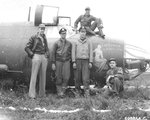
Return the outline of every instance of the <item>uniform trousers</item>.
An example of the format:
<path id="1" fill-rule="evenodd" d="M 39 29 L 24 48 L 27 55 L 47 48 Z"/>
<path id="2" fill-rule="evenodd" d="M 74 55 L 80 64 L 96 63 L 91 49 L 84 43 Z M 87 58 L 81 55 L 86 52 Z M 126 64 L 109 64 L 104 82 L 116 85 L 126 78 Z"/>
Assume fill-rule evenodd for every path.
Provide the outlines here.
<path id="1" fill-rule="evenodd" d="M 105 96 L 110 96 L 114 94 L 119 95 L 124 89 L 123 85 L 123 81 L 118 78 L 119 77 L 115 77 L 111 80 L 110 87 L 111 85 L 111 89 L 106 89 L 106 91 L 104 93 Z"/>
<path id="2" fill-rule="evenodd" d="M 76 89 L 80 89 L 81 84 L 82 86 L 82 81 L 83 83 L 84 89 L 88 89 L 89 87 L 89 78 L 90 74 L 89 67 L 89 60 L 87 59 L 77 59 L 76 62 L 75 78 L 75 85 Z"/>
<path id="3" fill-rule="evenodd" d="M 37 76 L 39 72 L 39 96 L 41 97 L 45 96 L 45 92 L 46 78 L 46 73 L 48 61 L 46 57 L 45 58 L 45 54 L 34 54 L 33 58 L 32 59 L 32 65 L 31 76 L 29 90 L 29 97 L 35 98 L 36 96 L 36 86 Z"/>
<path id="4" fill-rule="evenodd" d="M 70 76 L 70 60 L 62 62 L 60 61 L 56 61 L 56 82 L 57 92 L 58 94 L 64 92 L 68 84 L 68 83 Z"/>
<path id="5" fill-rule="evenodd" d="M 101 19 L 96 19 L 96 21 L 94 21 L 90 27 L 86 27 L 85 25 L 85 27 L 87 31 L 87 33 L 89 33 L 93 34 L 93 32 L 96 28 L 97 27 L 99 31 L 99 33 L 102 37 L 104 34 L 102 30 L 102 28 L 103 28 Z"/>

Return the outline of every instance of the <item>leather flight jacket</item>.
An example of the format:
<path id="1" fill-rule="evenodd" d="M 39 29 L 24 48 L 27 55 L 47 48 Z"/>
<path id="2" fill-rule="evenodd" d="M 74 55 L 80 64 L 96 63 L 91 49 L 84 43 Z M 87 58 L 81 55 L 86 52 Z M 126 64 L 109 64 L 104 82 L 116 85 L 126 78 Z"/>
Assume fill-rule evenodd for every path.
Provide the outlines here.
<path id="1" fill-rule="evenodd" d="M 52 57 L 52 61 L 53 63 L 57 61 L 65 62 L 66 61 L 71 60 L 71 54 L 72 46 L 71 42 L 70 42 L 66 40 L 65 41 L 64 43 L 60 38 L 58 41 L 56 41 L 53 47 Z"/>
<path id="2" fill-rule="evenodd" d="M 45 55 L 48 59 L 49 55 L 49 51 L 47 41 L 45 34 L 41 37 L 43 38 L 40 37 L 39 38 L 39 34 L 37 34 L 33 36 L 29 39 L 29 41 L 26 45 L 25 50 L 28 55 L 28 57 L 32 58 L 34 54 L 45 54 Z M 41 38 L 42 39 L 43 39 L 43 44 L 42 42 Z"/>

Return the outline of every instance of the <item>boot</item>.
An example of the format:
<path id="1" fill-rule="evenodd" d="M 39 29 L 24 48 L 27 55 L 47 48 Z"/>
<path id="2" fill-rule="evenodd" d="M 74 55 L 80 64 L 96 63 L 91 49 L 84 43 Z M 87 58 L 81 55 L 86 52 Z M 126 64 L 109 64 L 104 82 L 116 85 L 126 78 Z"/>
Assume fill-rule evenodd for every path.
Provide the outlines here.
<path id="1" fill-rule="evenodd" d="M 63 91 L 61 86 L 57 85 L 56 88 L 57 86 L 57 96 L 58 98 L 62 98 L 64 95 Z"/>
<path id="2" fill-rule="evenodd" d="M 66 87 L 62 87 L 61 94 L 63 96 L 65 96 L 66 91 Z"/>
<path id="3" fill-rule="evenodd" d="M 105 39 L 105 35 L 100 36 L 104 39 Z"/>
<path id="4" fill-rule="evenodd" d="M 79 98 L 80 96 L 81 98 L 82 92 L 81 88 L 76 89 L 78 88 L 76 88 L 75 93 L 75 97 Z"/>
<path id="5" fill-rule="evenodd" d="M 85 97 L 89 97 L 90 96 L 90 92 L 89 89 L 84 90 L 85 93 L 84 94 Z"/>
<path id="6" fill-rule="evenodd" d="M 57 85 L 56 87 L 57 91 L 57 95 L 61 94 L 60 93 L 60 86 Z"/>
<path id="7" fill-rule="evenodd" d="M 98 32 L 99 36 L 101 36 L 104 40 L 105 38 L 105 36 L 102 30 L 103 29 L 99 27 L 98 30 L 99 30 L 99 34 Z"/>

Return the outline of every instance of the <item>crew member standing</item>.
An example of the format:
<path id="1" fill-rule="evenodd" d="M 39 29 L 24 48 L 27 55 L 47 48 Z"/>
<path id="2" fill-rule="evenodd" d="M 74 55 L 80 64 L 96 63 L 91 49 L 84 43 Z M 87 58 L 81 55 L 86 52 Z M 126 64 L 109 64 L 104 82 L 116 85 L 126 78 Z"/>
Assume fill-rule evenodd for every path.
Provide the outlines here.
<path id="1" fill-rule="evenodd" d="M 79 95 L 81 90 L 80 86 L 81 88 L 81 82 L 82 84 L 81 80 L 83 81 L 84 91 L 86 96 L 90 95 L 89 94 L 89 87 L 90 77 L 89 79 L 90 75 L 90 68 L 92 68 L 93 58 L 92 44 L 86 36 L 86 29 L 85 27 L 81 27 L 79 30 L 80 36 L 73 44 L 72 51 L 72 57 L 73 67 L 75 70 L 75 86 L 78 94 L 79 92 Z"/>
<path id="2" fill-rule="evenodd" d="M 47 65 L 48 63 L 49 51 L 47 41 L 46 35 L 44 34 L 45 30 L 45 26 L 44 24 L 40 24 L 39 27 L 37 34 L 33 35 L 29 40 L 29 41 L 26 45 L 25 50 L 30 58 L 32 59 L 32 65 L 31 76 L 29 90 L 29 97 L 34 98 L 36 98 L 36 84 L 38 72 L 39 74 L 39 97 L 44 97 L 45 95 L 46 76 Z"/>
<path id="3" fill-rule="evenodd" d="M 56 68 L 56 84 L 58 97 L 64 97 L 66 88 L 67 88 L 68 83 L 70 76 L 70 68 L 71 54 L 72 46 L 71 42 L 69 42 L 66 38 L 66 34 L 67 30 L 65 28 L 61 28 L 59 32 L 60 35 L 60 39 L 54 43 L 53 49 L 52 60 L 53 64 L 52 62 L 52 69 L 55 70 Z"/>

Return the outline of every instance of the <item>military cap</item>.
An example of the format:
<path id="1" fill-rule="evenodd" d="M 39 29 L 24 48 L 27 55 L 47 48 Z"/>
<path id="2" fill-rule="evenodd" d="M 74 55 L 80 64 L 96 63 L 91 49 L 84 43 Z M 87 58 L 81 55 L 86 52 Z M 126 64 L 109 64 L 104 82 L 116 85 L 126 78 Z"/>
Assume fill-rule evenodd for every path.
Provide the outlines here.
<path id="1" fill-rule="evenodd" d="M 44 24 L 40 24 L 39 27 L 40 28 L 45 28 L 45 25 Z"/>
<path id="2" fill-rule="evenodd" d="M 86 28 L 83 26 L 82 25 L 79 29 L 79 32 L 86 32 Z"/>
<path id="3" fill-rule="evenodd" d="M 108 61 L 108 62 L 115 61 L 116 63 L 116 59 L 114 58 L 110 58 Z"/>
<path id="4" fill-rule="evenodd" d="M 86 7 L 85 10 L 90 10 L 90 7 Z"/>
<path id="5" fill-rule="evenodd" d="M 68 32 L 67 31 L 65 28 L 61 28 L 59 31 L 59 34 L 64 33 Z"/>

